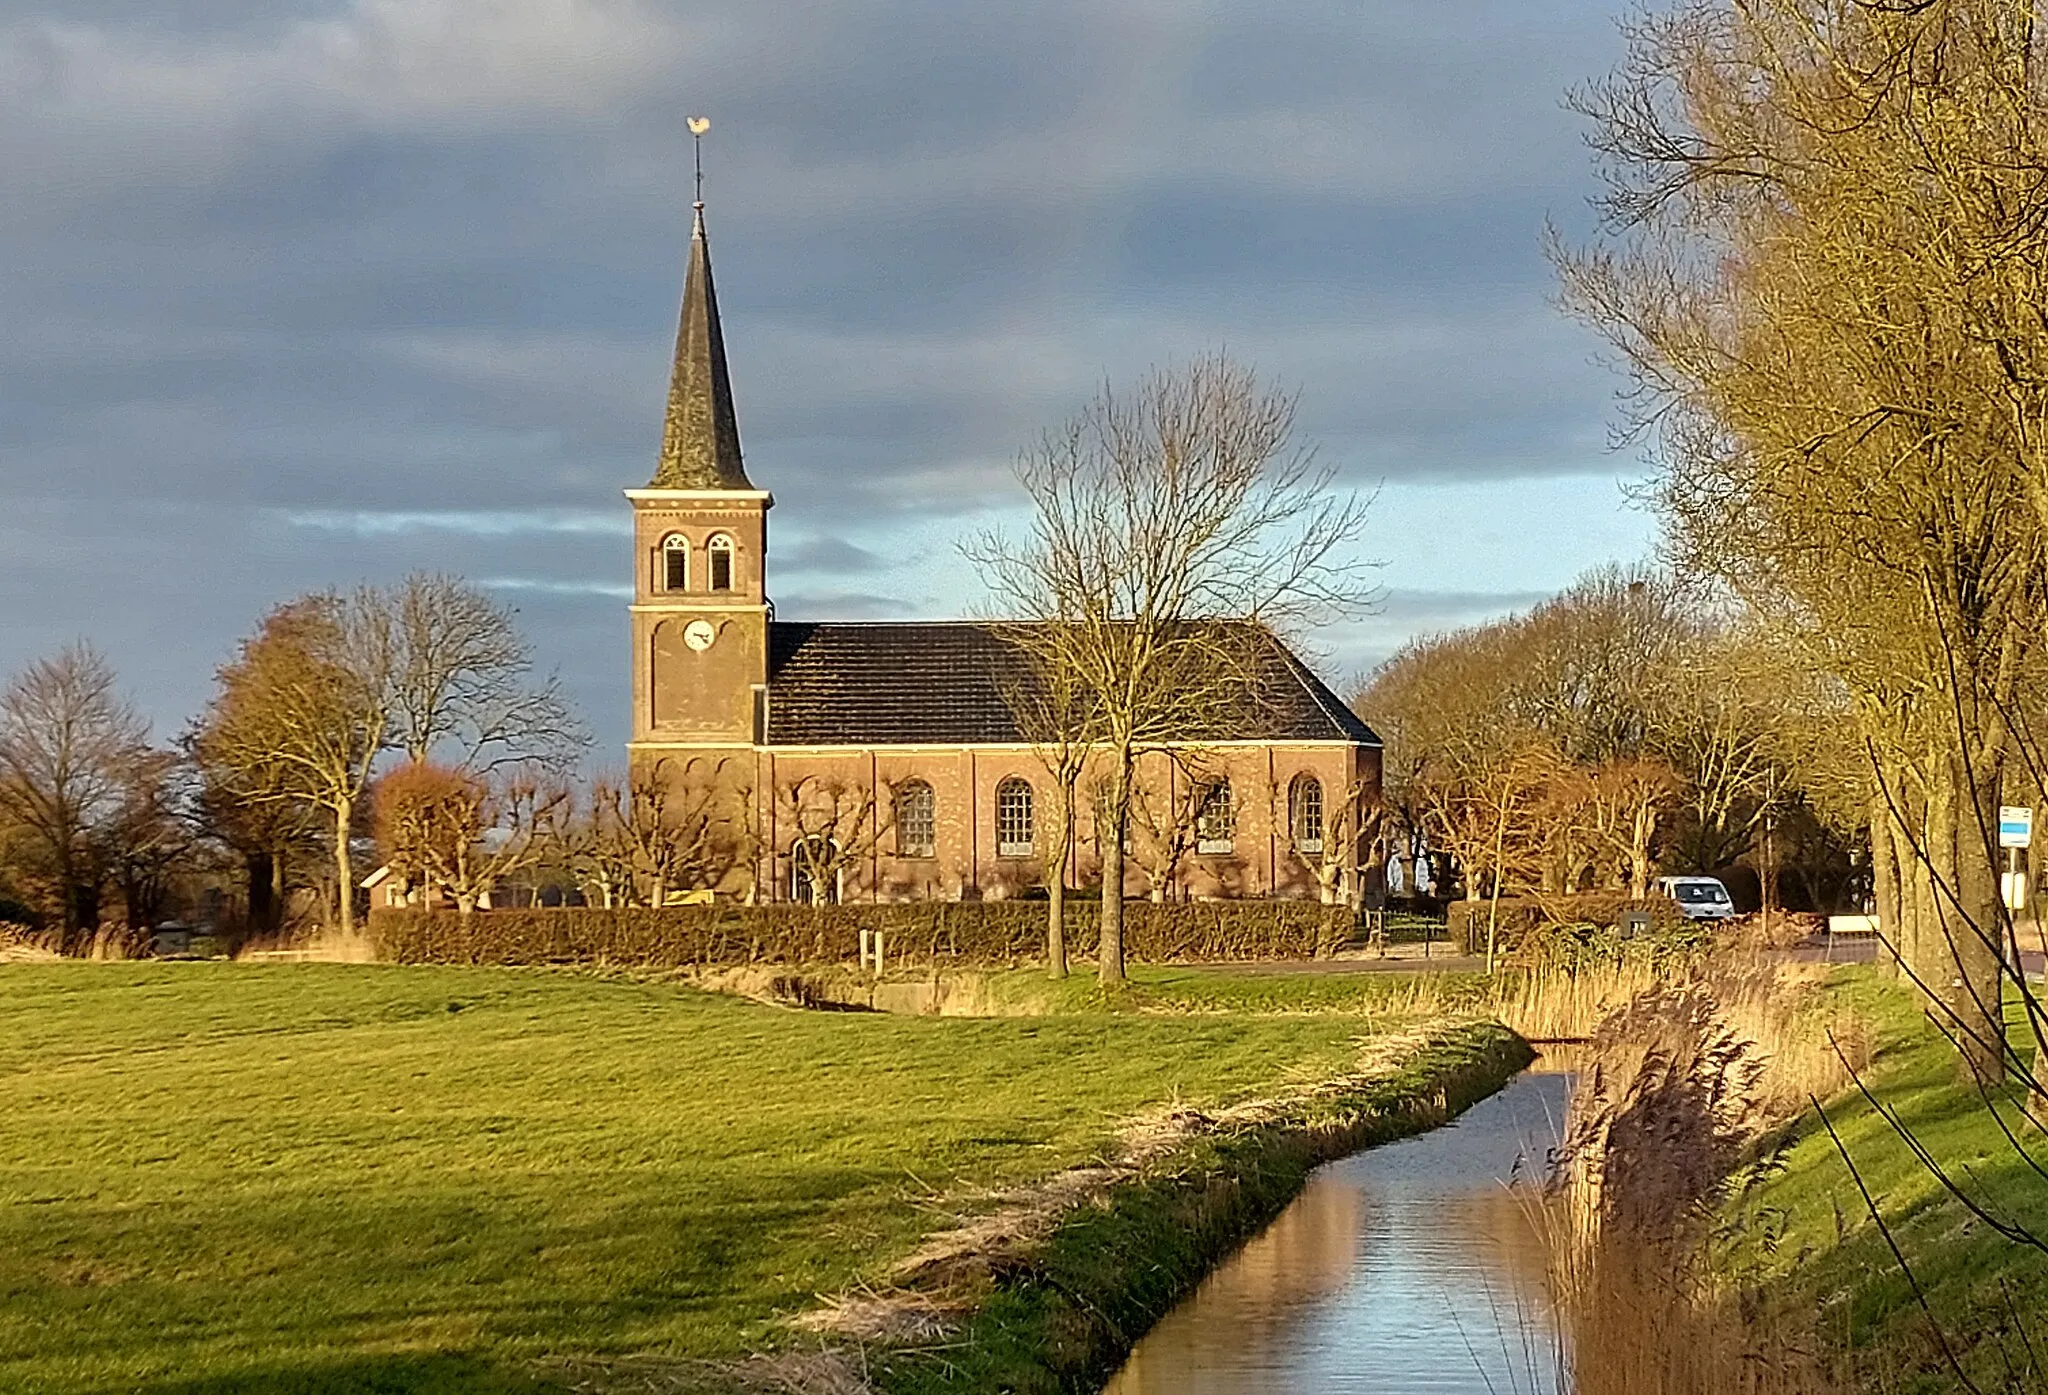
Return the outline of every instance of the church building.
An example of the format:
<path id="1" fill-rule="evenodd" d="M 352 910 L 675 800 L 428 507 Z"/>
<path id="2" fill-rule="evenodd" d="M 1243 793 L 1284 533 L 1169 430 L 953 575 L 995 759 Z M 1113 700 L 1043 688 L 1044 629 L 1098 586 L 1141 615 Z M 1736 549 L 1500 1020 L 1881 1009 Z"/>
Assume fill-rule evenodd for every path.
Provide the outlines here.
<path id="1" fill-rule="evenodd" d="M 746 474 L 702 211 L 697 203 L 658 468 L 647 488 L 625 491 L 635 516 L 630 765 L 636 778 L 673 786 L 672 815 L 720 807 L 731 857 L 697 892 L 774 901 L 1028 896 L 1043 884 L 1057 786 L 1005 702 L 1022 662 L 998 629 L 975 621 L 811 622 L 778 619 L 769 596 L 769 513 L 775 500 Z M 1365 891 L 1382 759 L 1378 738 L 1303 664 L 1275 640 L 1254 729 L 1144 758 L 1138 776 L 1124 894 L 1168 898 L 1272 895 L 1354 900 Z M 1067 877 L 1074 888 L 1100 883 L 1084 780 Z"/>

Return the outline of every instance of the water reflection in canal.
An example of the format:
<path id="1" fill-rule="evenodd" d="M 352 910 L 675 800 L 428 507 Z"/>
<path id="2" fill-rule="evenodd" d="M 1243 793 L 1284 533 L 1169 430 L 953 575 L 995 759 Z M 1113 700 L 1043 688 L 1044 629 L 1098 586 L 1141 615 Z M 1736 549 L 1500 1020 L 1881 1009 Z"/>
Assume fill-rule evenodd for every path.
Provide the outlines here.
<path id="1" fill-rule="evenodd" d="M 1356 1155 L 1321 1169 L 1296 1201 L 1143 1339 L 1104 1395 L 1278 1395 L 1282 1392 L 1373 1395 L 1555 1395 L 1554 1336 L 1546 1315 L 1540 1245 L 1520 1206 L 1503 1185 L 1520 1157 L 1539 1167 L 1562 1127 L 1569 1076 L 1531 1073 L 1434 1133 Z"/>

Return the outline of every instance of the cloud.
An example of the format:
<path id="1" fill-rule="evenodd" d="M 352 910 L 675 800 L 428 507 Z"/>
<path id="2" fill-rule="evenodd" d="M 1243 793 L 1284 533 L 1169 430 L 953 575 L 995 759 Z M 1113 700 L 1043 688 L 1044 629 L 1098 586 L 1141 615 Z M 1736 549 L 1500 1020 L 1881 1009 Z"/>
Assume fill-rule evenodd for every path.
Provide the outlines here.
<path id="1" fill-rule="evenodd" d="M 891 564 L 886 558 L 838 537 L 815 536 L 793 542 L 778 542 L 775 551 L 775 565 L 778 572 L 841 575 L 867 574 L 888 569 Z"/>
<path id="2" fill-rule="evenodd" d="M 564 596 L 591 596 L 630 600 L 636 595 L 632 584 L 588 580 L 572 581 L 509 577 L 478 578 L 476 584 L 486 589 L 509 592 L 524 592 Z"/>
<path id="3" fill-rule="evenodd" d="M 816 621 L 847 621 L 905 619 L 906 608 L 901 598 L 850 591 L 796 592 L 776 594 L 777 614 L 783 618 Z"/>
<path id="4" fill-rule="evenodd" d="M 1560 93 L 1613 61 L 1612 0 L 1458 0 L 1447 6 L 1278 0 L 1253 12 L 1128 0 L 964 6 L 953 0 L 797 0 L 769 7 L 682 0 L 220 0 L 0 0 L 0 176 L 18 195 L 1 204 L 0 479 L 11 513 L 0 525 L 0 672 L 79 632 L 101 639 L 172 724 L 204 694 L 211 668 L 269 605 L 305 590 L 433 568 L 493 579 L 606 725 L 624 711 L 625 489 L 650 475 L 676 318 L 688 192 L 685 111 L 704 111 L 712 237 L 749 472 L 776 495 L 776 593 L 788 615 L 966 614 L 977 598 L 951 537 L 1017 504 L 1010 462 L 1100 385 L 1222 344 L 1302 394 L 1302 431 L 1352 483 L 1410 490 L 1409 537 L 1427 537 L 1429 490 L 1531 491 L 1595 510 L 1610 382 L 1588 362 L 1593 344 L 1554 314 L 1536 235 L 1547 215 L 1571 222 L 1590 177 Z M 1396 589 L 1515 593 L 1614 554 L 1640 534 L 1548 513 L 1539 540 L 1465 502 L 1466 536 L 1390 547 Z M 1431 618 L 1390 608 L 1359 653 Z"/>
<path id="5" fill-rule="evenodd" d="M 530 510 L 407 512 L 325 510 L 278 511 L 274 517 L 291 528 L 368 537 L 445 533 L 491 538 L 554 534 L 593 534 L 625 537 L 632 533 L 630 518 L 621 511 L 612 513 Z"/>

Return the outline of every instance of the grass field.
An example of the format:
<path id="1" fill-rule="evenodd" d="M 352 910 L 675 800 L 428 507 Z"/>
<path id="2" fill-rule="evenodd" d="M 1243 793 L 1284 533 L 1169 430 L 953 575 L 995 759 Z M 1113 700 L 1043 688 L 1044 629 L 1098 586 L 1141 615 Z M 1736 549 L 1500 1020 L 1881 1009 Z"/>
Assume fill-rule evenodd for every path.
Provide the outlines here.
<path id="1" fill-rule="evenodd" d="M 643 1352 L 725 1359 L 779 1340 L 776 1319 L 873 1271 L 932 1227 L 944 1193 L 1041 1174 L 1098 1152 L 1122 1118 L 1174 1100 L 1210 1104 L 1336 1069 L 1355 1055 L 1361 1020 L 1339 1015 L 1250 1017 L 1111 1015 L 949 1020 L 784 1011 L 663 985 L 535 971 L 320 965 L 57 965 L 0 966 L 0 1389 L 59 1392 L 482 1391 L 542 1389 L 547 1357 Z"/>
<path id="2" fill-rule="evenodd" d="M 1834 1142 L 1816 1122 L 1805 1126 L 1777 1172 L 1750 1197 L 1744 1258 L 1772 1276 L 1798 1312 L 1818 1313 L 1829 1346 L 1851 1352 L 1856 1387 L 1890 1392 L 1951 1391 L 1963 1388 L 1948 1365 L 1936 1328 L 1979 1388 L 2039 1390 L 2048 1379 L 2048 1255 L 2002 1238 L 1950 1197 L 1873 1107 L 1854 1094 L 1827 1107 L 1844 1145 L 1908 1260 L 1935 1321 L 1929 1320 L 1868 1211 Z M 1974 1090 L 1958 1086 L 1955 1051 L 1921 1017 L 1906 991 L 1866 970 L 1838 970 L 1834 990 L 1878 1028 L 1879 1056 L 1867 1078 L 1877 1098 L 2001 1219 L 2021 1223 L 2048 1241 L 2048 1180 L 2020 1160 Z M 2048 1160 L 2047 1140 L 2009 1108 L 2005 1117 L 2036 1158 Z M 2031 1365 L 2032 1372 L 2010 1386 L 2006 1377 Z"/>

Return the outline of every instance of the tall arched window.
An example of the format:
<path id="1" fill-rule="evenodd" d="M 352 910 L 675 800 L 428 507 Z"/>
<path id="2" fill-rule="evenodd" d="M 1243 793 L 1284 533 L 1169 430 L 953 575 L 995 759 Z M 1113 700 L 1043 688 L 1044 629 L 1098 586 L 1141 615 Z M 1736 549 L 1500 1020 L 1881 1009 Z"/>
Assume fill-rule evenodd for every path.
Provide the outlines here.
<path id="1" fill-rule="evenodd" d="M 709 575 L 709 590 L 716 592 L 730 591 L 733 587 L 733 570 L 734 544 L 730 537 L 722 533 L 713 535 L 708 541 L 707 548 Z"/>
<path id="2" fill-rule="evenodd" d="M 1231 853 L 1234 849 L 1235 815 L 1231 786 L 1226 779 L 1209 785 L 1204 792 L 1198 807 L 1196 822 L 1197 853 L 1211 855 Z"/>
<path id="3" fill-rule="evenodd" d="M 998 857 L 1029 857 L 1035 852 L 1035 833 L 1032 785 L 1021 777 L 1012 776 L 1003 780 L 996 789 L 996 836 Z"/>
<path id="4" fill-rule="evenodd" d="M 665 538 L 661 548 L 662 570 L 662 589 L 669 592 L 680 592 L 687 589 L 688 581 L 689 544 L 686 538 L 678 533 Z"/>
<path id="5" fill-rule="evenodd" d="M 835 841 L 818 835 L 800 839 L 792 845 L 790 853 L 791 899 L 800 904 L 823 905 L 839 903 L 843 876 L 840 845 Z"/>
<path id="6" fill-rule="evenodd" d="M 1319 779 L 1307 772 L 1295 776 L 1289 788 L 1289 826 L 1291 838 L 1296 850 L 1304 854 L 1321 854 L 1324 844 L 1324 814 L 1323 789 Z"/>
<path id="7" fill-rule="evenodd" d="M 912 780 L 898 787 L 895 795 L 894 810 L 898 856 L 905 858 L 930 858 L 935 856 L 935 798 L 932 786 L 921 780 Z"/>

